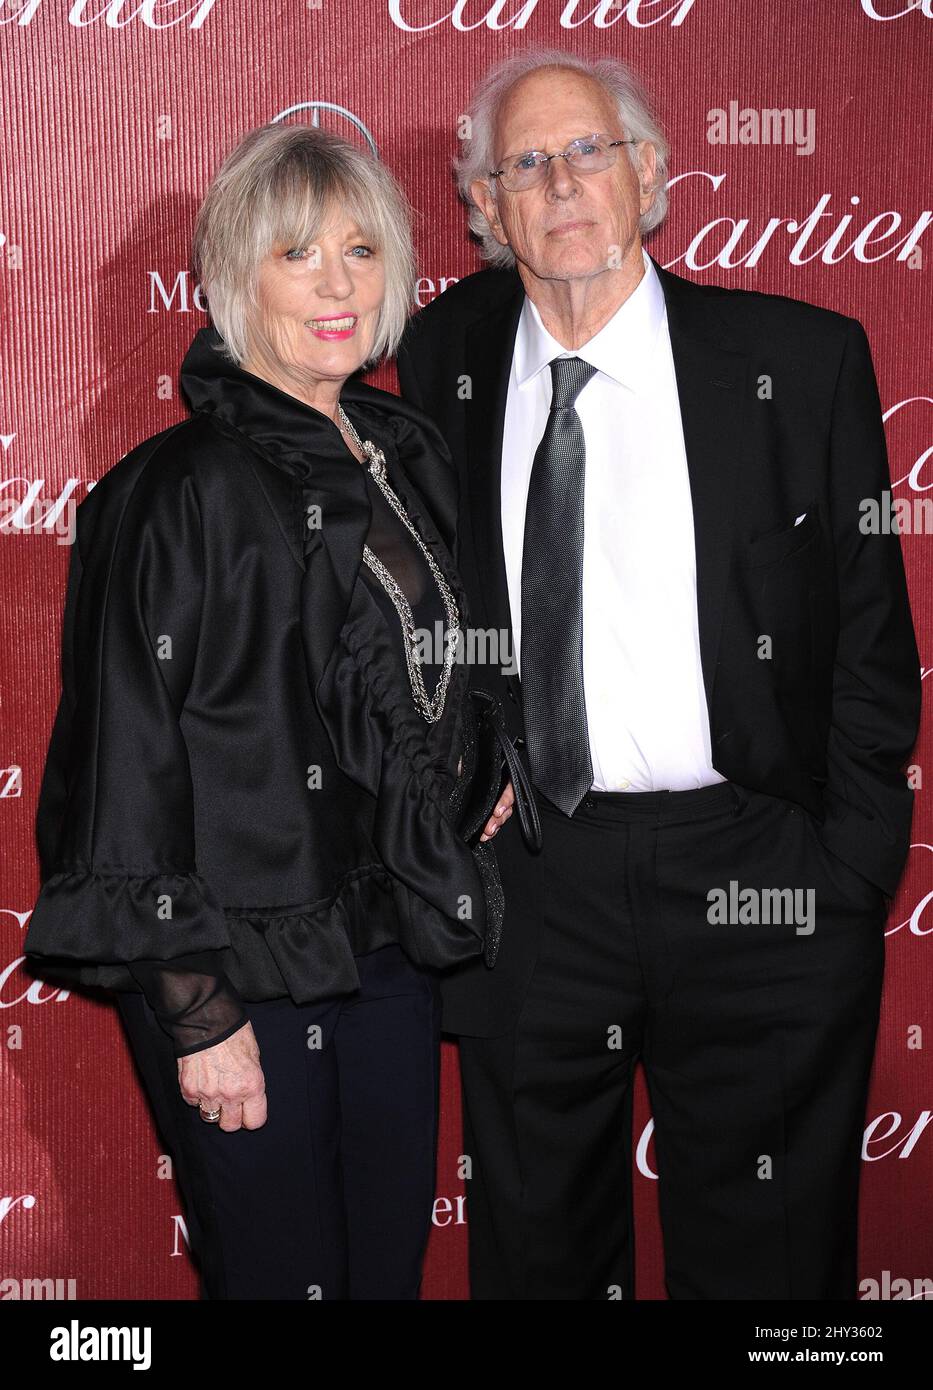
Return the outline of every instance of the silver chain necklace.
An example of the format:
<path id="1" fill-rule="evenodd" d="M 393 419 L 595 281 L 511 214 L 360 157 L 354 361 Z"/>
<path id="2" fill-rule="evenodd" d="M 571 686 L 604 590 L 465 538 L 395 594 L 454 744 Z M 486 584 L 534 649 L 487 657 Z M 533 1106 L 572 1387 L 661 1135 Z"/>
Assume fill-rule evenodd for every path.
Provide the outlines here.
<path id="1" fill-rule="evenodd" d="M 369 460 L 369 471 L 392 509 L 416 542 L 435 580 L 443 600 L 446 618 L 445 647 L 443 666 L 433 698 L 428 696 L 421 669 L 421 658 L 412 609 L 401 587 L 381 560 L 364 543 L 363 560 L 376 576 L 395 607 L 401 622 L 406 661 L 415 706 L 426 721 L 433 723 L 440 720 L 461 634 L 458 608 L 453 594 L 434 558 L 409 518 L 400 500 L 387 481 L 384 452 L 369 440 L 363 441 L 339 403 L 338 411 L 344 430 Z"/>

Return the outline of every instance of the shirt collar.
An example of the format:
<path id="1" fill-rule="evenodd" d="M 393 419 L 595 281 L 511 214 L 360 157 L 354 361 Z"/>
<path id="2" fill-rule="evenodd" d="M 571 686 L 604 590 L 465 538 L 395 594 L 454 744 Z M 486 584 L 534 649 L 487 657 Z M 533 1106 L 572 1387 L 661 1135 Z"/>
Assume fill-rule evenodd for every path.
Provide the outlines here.
<path id="1" fill-rule="evenodd" d="M 519 321 L 513 358 L 516 383 L 525 388 L 556 356 L 579 357 L 616 382 L 636 391 L 643 389 L 649 377 L 653 351 L 665 312 L 665 299 L 661 283 L 651 259 L 642 247 L 644 274 L 635 289 L 600 330 L 585 344 L 574 350 L 567 350 L 548 332 L 532 299 L 526 295 Z"/>

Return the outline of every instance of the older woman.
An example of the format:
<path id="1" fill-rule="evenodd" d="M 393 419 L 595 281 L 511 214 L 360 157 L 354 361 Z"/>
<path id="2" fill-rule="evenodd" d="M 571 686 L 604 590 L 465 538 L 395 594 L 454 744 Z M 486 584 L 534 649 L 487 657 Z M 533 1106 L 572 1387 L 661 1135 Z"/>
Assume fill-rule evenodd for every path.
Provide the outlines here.
<path id="1" fill-rule="evenodd" d="M 62 638 L 62 692 L 36 818 L 43 880 L 25 947 L 39 973 L 116 990 L 124 1025 L 165 1140 L 174 1155 L 206 1298 L 416 1298 L 433 1197 L 438 1055 L 437 972 L 481 952 L 487 932 L 488 840 L 511 812 L 511 787 L 468 844 L 459 816 L 473 768 L 463 663 L 455 658 L 467 607 L 451 558 L 456 489 L 449 454 L 430 420 L 395 397 L 348 378 L 397 346 L 412 299 L 414 271 L 407 203 L 388 171 L 362 150 L 314 127 L 273 125 L 249 133 L 218 171 L 197 219 L 194 257 L 214 323 L 196 334 L 180 373 L 192 416 L 140 443 L 104 476 L 78 509 Z M 441 628 L 447 641 L 425 653 L 422 632 Z"/>

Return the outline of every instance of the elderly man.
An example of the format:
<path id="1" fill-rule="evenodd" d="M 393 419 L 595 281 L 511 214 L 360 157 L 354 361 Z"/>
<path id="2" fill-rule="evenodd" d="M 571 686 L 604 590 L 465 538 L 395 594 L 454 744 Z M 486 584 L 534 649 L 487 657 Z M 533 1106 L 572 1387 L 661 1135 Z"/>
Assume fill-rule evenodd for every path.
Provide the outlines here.
<path id="1" fill-rule="evenodd" d="M 651 1098 L 668 1293 L 677 1299 L 854 1299 L 860 1141 L 883 976 L 885 914 L 907 854 L 913 796 L 901 771 L 919 726 L 919 668 L 897 535 L 864 533 L 860 503 L 890 488 L 878 394 L 865 333 L 856 319 L 775 295 L 698 285 L 665 271 L 641 246 L 665 213 L 667 145 L 640 83 L 621 62 L 526 50 L 488 74 L 476 94 L 458 175 L 491 267 L 462 280 L 412 319 L 398 364 L 403 392 L 439 422 L 461 470 L 460 560 L 477 624 L 499 630 L 519 670 L 476 668 L 475 682 L 499 690 L 538 795 L 544 848 L 532 855 L 511 822 L 496 841 L 506 901 L 501 951 L 494 971 L 477 961 L 447 979 L 445 1029 L 460 1035 L 473 1297 L 513 1300 L 633 1297 L 631 1106 L 633 1066 L 642 1060 Z"/>

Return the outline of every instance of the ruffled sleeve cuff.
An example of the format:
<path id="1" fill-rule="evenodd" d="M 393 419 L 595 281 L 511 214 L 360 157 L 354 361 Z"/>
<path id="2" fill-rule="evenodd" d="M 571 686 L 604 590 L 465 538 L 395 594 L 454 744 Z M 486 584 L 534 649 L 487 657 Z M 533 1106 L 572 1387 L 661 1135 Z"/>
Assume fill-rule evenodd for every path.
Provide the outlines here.
<path id="1" fill-rule="evenodd" d="M 196 952 L 226 948 L 231 941 L 224 913 L 203 878 L 196 872 L 138 875 L 115 869 L 78 869 L 53 873 L 44 881 L 30 919 L 24 945 L 26 956 L 45 958 L 65 957 L 92 963 L 126 963 L 137 959 L 164 960 Z"/>

